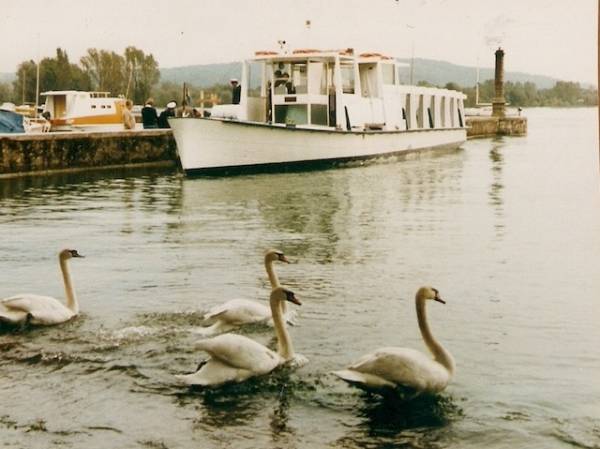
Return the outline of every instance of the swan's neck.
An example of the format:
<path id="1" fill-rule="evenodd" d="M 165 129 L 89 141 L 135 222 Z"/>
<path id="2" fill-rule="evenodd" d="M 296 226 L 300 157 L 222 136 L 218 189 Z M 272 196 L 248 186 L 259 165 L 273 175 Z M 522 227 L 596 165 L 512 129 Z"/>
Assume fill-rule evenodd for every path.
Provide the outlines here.
<path id="1" fill-rule="evenodd" d="M 436 340 L 431 332 L 427 319 L 426 308 L 426 300 L 421 298 L 417 297 L 416 302 L 416 306 L 418 322 L 422 337 L 429 350 L 433 355 L 435 360 L 447 369 L 452 376 L 455 366 L 454 360 L 451 354 Z"/>
<path id="2" fill-rule="evenodd" d="M 74 314 L 78 314 L 79 308 L 77 298 L 74 290 L 73 285 L 68 266 L 67 260 L 60 258 L 60 266 L 63 277 L 64 284 L 66 297 L 66 305 Z"/>
<path id="3" fill-rule="evenodd" d="M 280 286 L 279 280 L 274 268 L 273 264 L 273 260 L 265 256 L 265 266 L 269 279 L 272 289 L 276 287 Z M 281 302 L 280 306 L 282 311 L 282 314 L 285 315 L 287 311 L 287 306 L 286 301 L 279 301 Z"/>
<path id="4" fill-rule="evenodd" d="M 292 343 L 283 318 L 282 307 L 279 303 L 283 303 L 285 301 L 274 298 L 270 298 L 270 304 L 274 326 L 278 343 L 278 352 L 281 357 L 286 360 L 289 360 L 293 358 L 294 354 Z"/>
<path id="5" fill-rule="evenodd" d="M 269 259 L 270 258 L 265 257 L 265 268 L 268 275 L 271 286 L 272 289 L 279 286 L 279 280 L 277 275 L 274 270 L 273 265 L 273 260 Z"/>

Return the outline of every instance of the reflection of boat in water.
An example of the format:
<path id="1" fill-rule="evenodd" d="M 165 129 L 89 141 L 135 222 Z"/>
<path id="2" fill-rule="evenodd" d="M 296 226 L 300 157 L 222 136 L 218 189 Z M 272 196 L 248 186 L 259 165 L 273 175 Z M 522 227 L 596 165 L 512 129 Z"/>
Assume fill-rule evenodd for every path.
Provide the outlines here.
<path id="1" fill-rule="evenodd" d="M 52 131 L 70 131 L 74 130 L 87 131 L 108 131 L 123 130 L 123 111 L 125 107 L 125 98 L 111 97 L 109 92 L 63 91 L 49 91 L 42 93 L 46 98 L 44 109 L 44 114 L 49 113 L 49 120 L 52 126 Z"/>
<path id="2" fill-rule="evenodd" d="M 182 165 L 186 173 L 229 173 L 304 168 L 433 148 L 457 148 L 467 139 L 464 119 L 464 94 L 451 90 L 403 85 L 399 83 L 398 64 L 394 59 L 373 52 L 356 55 L 351 48 L 339 51 L 297 50 L 290 53 L 257 52 L 255 59 L 243 63 L 240 104 L 213 106 L 211 118 L 169 118 L 177 144 Z M 259 79 L 259 89 L 250 89 Z"/>

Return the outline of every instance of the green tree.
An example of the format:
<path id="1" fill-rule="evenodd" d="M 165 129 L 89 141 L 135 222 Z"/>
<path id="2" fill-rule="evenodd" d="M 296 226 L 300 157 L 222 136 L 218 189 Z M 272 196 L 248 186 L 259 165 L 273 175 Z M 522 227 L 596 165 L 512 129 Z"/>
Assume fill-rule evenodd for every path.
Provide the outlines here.
<path id="1" fill-rule="evenodd" d="M 83 69 L 89 77 L 91 82 L 91 88 L 95 90 L 110 92 L 114 95 L 124 94 L 127 86 L 127 80 L 125 76 L 125 59 L 116 53 L 111 51 L 92 49 L 88 49 L 87 55 L 83 56 L 80 61 Z"/>
<path id="2" fill-rule="evenodd" d="M 125 64 L 125 79 L 127 79 L 127 86 L 125 92 L 126 96 L 133 99 L 134 103 L 141 104 L 149 97 L 153 87 L 157 84 L 160 78 L 160 73 L 158 69 L 158 64 L 152 54 L 145 55 L 143 51 L 131 46 L 125 49 L 125 54 L 124 58 Z"/>
<path id="3" fill-rule="evenodd" d="M 85 91 L 90 90 L 91 84 L 88 76 L 77 64 L 70 64 L 67 53 L 60 48 L 57 48 L 55 58 L 44 58 L 40 63 L 40 87 L 41 91 L 54 90 L 81 90 Z"/>
<path id="4" fill-rule="evenodd" d="M 22 62 L 18 67 L 16 74 L 16 78 L 13 84 L 13 98 L 17 104 L 18 103 L 35 102 L 37 71 L 36 63 L 32 60 Z"/>
<path id="5" fill-rule="evenodd" d="M 169 102 L 173 100 L 177 101 L 178 104 L 181 104 L 182 90 L 182 86 L 176 83 L 170 82 L 161 82 L 157 88 L 153 89 L 153 94 L 156 106 L 160 107 L 164 107 Z"/>
<path id="6" fill-rule="evenodd" d="M 8 83 L 0 83 L 0 103 L 6 102 L 10 102 L 14 101 L 13 98 L 13 91 L 12 86 Z"/>

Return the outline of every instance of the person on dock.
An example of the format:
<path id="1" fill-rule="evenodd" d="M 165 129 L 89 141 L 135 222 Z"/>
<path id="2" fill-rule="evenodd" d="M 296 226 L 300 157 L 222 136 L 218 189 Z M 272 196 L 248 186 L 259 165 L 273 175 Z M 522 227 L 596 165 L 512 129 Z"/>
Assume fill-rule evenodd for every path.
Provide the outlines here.
<path id="1" fill-rule="evenodd" d="M 162 111 L 158 118 L 158 128 L 170 128 L 168 121 L 168 117 L 175 117 L 175 110 L 177 106 L 176 101 L 172 101 L 167 104 L 166 109 Z"/>
<path id="2" fill-rule="evenodd" d="M 122 116 L 123 120 L 124 128 L 127 130 L 134 130 L 136 126 L 136 122 L 134 117 L 132 111 L 133 104 L 131 100 L 126 100 L 125 105 Z"/>
<path id="3" fill-rule="evenodd" d="M 241 86 L 240 86 L 238 81 L 235 77 L 230 80 L 230 83 L 232 87 L 232 104 L 238 104 L 240 103 L 241 93 Z"/>
<path id="4" fill-rule="evenodd" d="M 156 110 L 154 106 L 154 99 L 149 97 L 141 111 L 143 127 L 145 129 L 151 129 L 158 128 L 158 115 Z"/>

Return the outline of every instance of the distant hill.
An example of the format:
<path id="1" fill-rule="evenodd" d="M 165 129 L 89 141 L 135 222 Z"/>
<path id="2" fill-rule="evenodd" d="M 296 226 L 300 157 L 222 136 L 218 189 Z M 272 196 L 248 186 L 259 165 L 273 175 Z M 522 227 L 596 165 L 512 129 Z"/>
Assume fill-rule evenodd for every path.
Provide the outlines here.
<path id="1" fill-rule="evenodd" d="M 230 78 L 241 78 L 241 62 L 186 66 L 160 69 L 161 81 L 168 81 L 180 84 L 184 82 L 190 83 L 198 87 L 206 88 L 218 83 L 226 84 Z M 416 58 L 414 69 L 414 82 L 426 81 L 432 84 L 442 86 L 449 82 L 454 82 L 463 87 L 474 86 L 476 81 L 476 68 L 454 64 L 442 61 Z M 535 83 L 539 90 L 553 87 L 558 79 L 547 76 L 508 71 L 505 75 L 505 81 L 524 82 L 529 81 Z M 480 82 L 494 78 L 494 68 L 480 68 Z M 0 82 L 12 82 L 15 78 L 15 73 L 0 73 Z M 408 82 L 410 68 L 406 67 L 402 76 L 404 82 Z M 402 58 L 398 61 L 410 64 L 410 58 Z"/>
<path id="2" fill-rule="evenodd" d="M 240 62 L 229 63 L 186 66 L 160 69 L 161 81 L 167 81 L 182 84 L 185 82 L 203 88 L 212 86 L 216 84 L 227 84 L 230 78 L 241 78 L 241 63 Z"/>
<path id="3" fill-rule="evenodd" d="M 476 67 L 463 66 L 441 61 L 425 59 L 415 58 L 414 67 L 414 82 L 426 81 L 435 85 L 442 86 L 449 82 L 454 82 L 461 86 L 466 87 L 475 86 L 477 77 L 477 71 Z M 533 82 L 540 89 L 552 88 L 559 79 L 541 75 L 529 74 L 521 72 L 509 72 L 505 72 L 505 81 L 518 82 Z M 494 79 L 494 68 L 480 68 L 480 82 L 490 79 Z M 410 64 L 410 58 L 398 58 L 400 62 Z M 406 74 L 409 73 L 410 68 L 406 67 Z"/>
<path id="4" fill-rule="evenodd" d="M 1 73 L 0 71 L 0 83 L 9 83 L 15 80 L 15 74 L 13 73 Z"/>
<path id="5" fill-rule="evenodd" d="M 199 87 L 209 87 L 217 83 L 224 84 L 232 77 L 241 78 L 241 63 L 219 64 L 198 65 L 160 69 L 162 81 L 168 81 L 180 84 L 186 82 Z M 416 58 L 414 69 L 414 82 L 426 81 L 432 84 L 442 86 L 449 82 L 454 82 L 463 87 L 475 86 L 476 80 L 476 68 L 458 65 L 442 61 Z M 528 74 L 520 72 L 506 72 L 505 81 L 520 82 L 534 82 L 539 89 L 544 89 L 553 87 L 558 79 L 541 75 Z M 480 68 L 480 82 L 494 78 L 494 68 Z M 404 82 L 408 82 L 410 68 L 406 67 L 402 76 Z M 397 59 L 401 62 L 410 64 L 410 58 Z"/>

